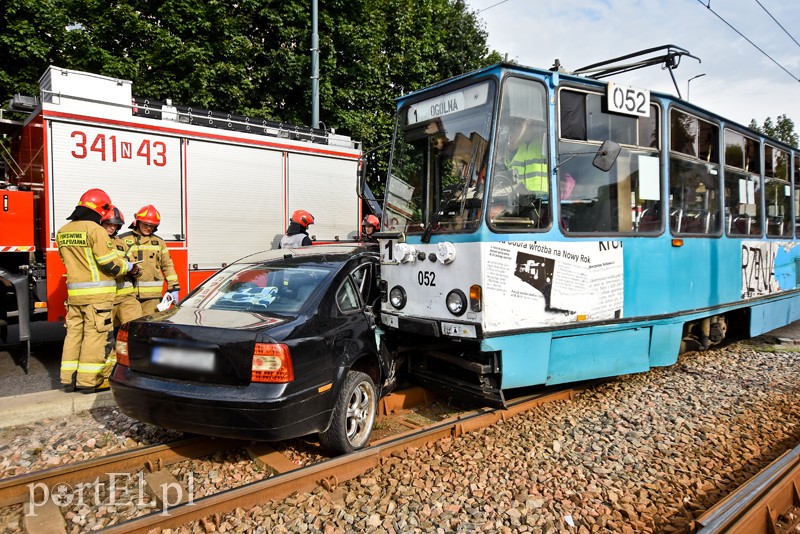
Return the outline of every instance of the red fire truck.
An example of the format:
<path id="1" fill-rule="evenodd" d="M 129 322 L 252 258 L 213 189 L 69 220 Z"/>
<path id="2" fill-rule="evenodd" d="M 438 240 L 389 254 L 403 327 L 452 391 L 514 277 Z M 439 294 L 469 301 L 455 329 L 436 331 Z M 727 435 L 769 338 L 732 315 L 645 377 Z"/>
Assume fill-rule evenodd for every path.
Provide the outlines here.
<path id="1" fill-rule="evenodd" d="M 348 137 L 330 131 L 290 125 L 133 97 L 130 81 L 50 66 L 40 80 L 39 97 L 14 97 L 10 109 L 29 112 L 25 121 L 10 121 L 0 117 L 0 130 L 6 142 L 0 144 L 6 170 L 0 180 L 0 336 L 5 337 L 8 325 L 19 323 L 21 342 L 30 342 L 30 320 L 63 321 L 66 295 L 64 268 L 56 249 L 55 236 L 85 190 L 95 187 L 106 191 L 130 223 L 137 208 L 152 203 L 163 216 L 157 234 L 168 243 L 184 294 L 227 263 L 251 253 L 276 246 L 294 210 L 302 208 L 314 214 L 313 238 L 319 242 L 357 239 L 361 210 L 357 189 L 361 146 Z"/>

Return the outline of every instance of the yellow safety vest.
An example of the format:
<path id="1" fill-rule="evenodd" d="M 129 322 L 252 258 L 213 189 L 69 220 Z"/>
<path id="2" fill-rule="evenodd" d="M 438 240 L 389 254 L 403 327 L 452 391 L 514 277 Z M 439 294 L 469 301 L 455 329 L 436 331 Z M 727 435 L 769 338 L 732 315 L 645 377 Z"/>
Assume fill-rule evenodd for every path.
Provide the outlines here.
<path id="1" fill-rule="evenodd" d="M 539 143 L 535 141 L 530 143 L 520 145 L 518 149 L 511 160 L 507 165 L 517 176 L 526 189 L 530 191 L 545 192 L 549 191 L 549 184 L 547 170 L 547 163 Z"/>

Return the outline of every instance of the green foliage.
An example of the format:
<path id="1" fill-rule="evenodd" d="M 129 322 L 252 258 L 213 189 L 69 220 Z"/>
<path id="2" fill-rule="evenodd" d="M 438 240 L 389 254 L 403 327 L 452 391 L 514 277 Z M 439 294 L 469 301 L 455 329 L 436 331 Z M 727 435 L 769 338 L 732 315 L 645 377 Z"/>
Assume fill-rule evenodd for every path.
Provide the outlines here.
<path id="1" fill-rule="evenodd" d="M 15 93 L 38 94 L 38 80 L 49 64 L 131 80 L 135 95 L 156 100 L 172 99 L 175 103 L 298 124 L 311 123 L 311 3 L 307 0 L 162 0 L 6 0 L 6 15 L 0 26 L 0 98 L 7 100 Z M 320 84 L 320 120 L 327 126 L 363 142 L 366 149 L 388 143 L 393 129 L 394 98 L 430 84 L 498 61 L 501 55 L 488 51 L 485 31 L 463 0 L 327 0 L 319 2 Z M 375 183 L 387 165 L 388 147 L 384 146 L 371 156 L 369 166 Z"/>
<path id="2" fill-rule="evenodd" d="M 759 132 L 774 138 L 796 148 L 799 142 L 798 135 L 795 131 L 795 127 L 794 122 L 784 114 L 778 116 L 774 124 L 771 117 L 767 117 L 764 121 L 762 126 L 758 126 L 757 122 L 753 118 L 750 123 L 749 127 Z"/>

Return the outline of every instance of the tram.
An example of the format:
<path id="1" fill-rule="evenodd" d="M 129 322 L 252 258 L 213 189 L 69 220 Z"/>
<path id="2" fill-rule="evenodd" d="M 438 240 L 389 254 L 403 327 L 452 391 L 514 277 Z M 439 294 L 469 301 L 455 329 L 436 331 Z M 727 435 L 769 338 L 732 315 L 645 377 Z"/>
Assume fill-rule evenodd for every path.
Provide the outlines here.
<path id="1" fill-rule="evenodd" d="M 381 251 L 381 325 L 390 346 L 406 355 L 412 376 L 441 390 L 503 405 L 507 389 L 558 384 L 639 372 L 675 363 L 681 351 L 709 349 L 734 331 L 752 337 L 800 319 L 798 224 L 800 217 L 800 151 L 676 97 L 603 81 L 604 74 L 585 75 L 502 63 L 439 83 L 399 98 L 379 242 Z M 669 45 L 662 59 L 672 68 L 685 51 Z"/>

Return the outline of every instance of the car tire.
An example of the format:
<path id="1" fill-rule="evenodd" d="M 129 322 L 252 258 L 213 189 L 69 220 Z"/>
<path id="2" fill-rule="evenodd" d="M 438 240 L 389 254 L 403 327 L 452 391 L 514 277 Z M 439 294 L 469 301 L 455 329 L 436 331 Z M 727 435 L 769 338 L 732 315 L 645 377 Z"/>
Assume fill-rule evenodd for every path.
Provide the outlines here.
<path id="1" fill-rule="evenodd" d="M 347 453 L 362 448 L 367 445 L 376 416 L 377 408 L 377 394 L 375 386 L 371 378 L 365 373 L 354 371 L 349 371 L 337 398 L 329 428 L 318 436 L 323 447 L 336 451 Z"/>

